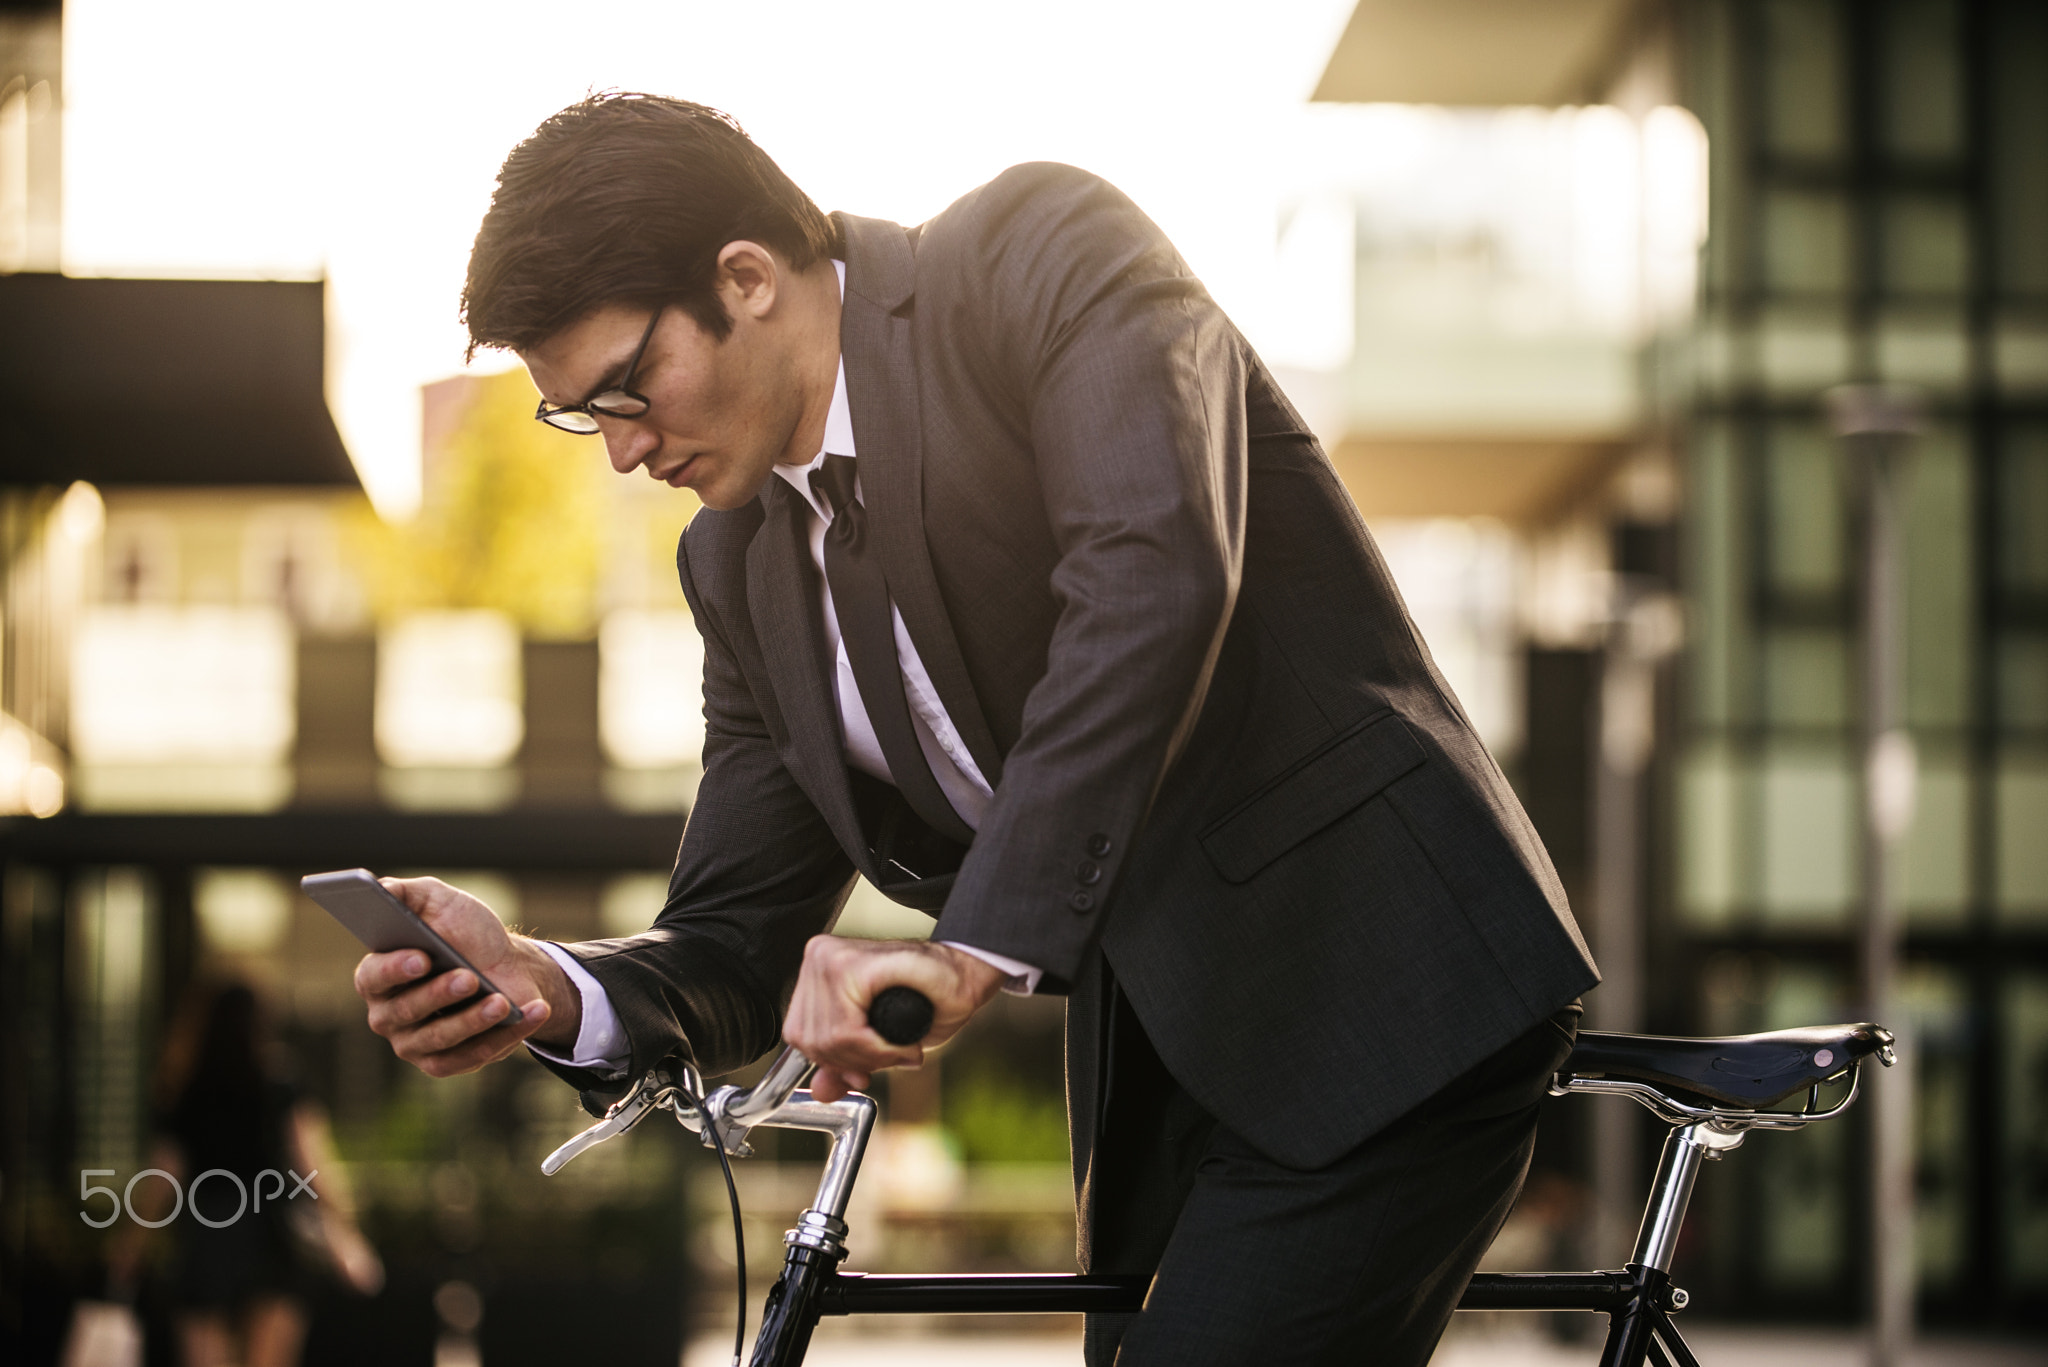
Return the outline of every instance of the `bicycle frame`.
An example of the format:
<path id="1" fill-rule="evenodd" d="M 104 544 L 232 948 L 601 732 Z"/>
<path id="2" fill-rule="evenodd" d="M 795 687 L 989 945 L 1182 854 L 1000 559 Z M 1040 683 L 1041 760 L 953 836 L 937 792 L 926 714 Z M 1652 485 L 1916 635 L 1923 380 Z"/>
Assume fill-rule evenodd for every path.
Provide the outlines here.
<path id="1" fill-rule="evenodd" d="M 785 1268 L 768 1294 L 751 1367 L 798 1367 L 820 1317 L 858 1314 L 1115 1313 L 1141 1310 L 1150 1277 L 1087 1274 L 876 1274 L 840 1271 L 848 1227 L 843 1217 L 877 1113 L 875 1101 L 859 1092 L 827 1104 L 796 1088 L 810 1070 L 803 1057 L 787 1049 L 752 1089 L 722 1087 L 705 1099 L 702 1114 L 681 1099 L 695 1091 L 660 1070 L 651 1073 L 598 1124 L 563 1146 L 542 1165 L 550 1173 L 591 1144 L 620 1134 L 656 1109 L 669 1109 L 706 1144 L 747 1156 L 746 1132 L 757 1126 L 815 1130 L 831 1138 L 815 1202 L 786 1234 Z M 1739 1147 L 1751 1129 L 1790 1130 L 1841 1114 L 1859 1094 L 1862 1059 L 1847 1068 L 1848 1090 L 1839 1102 L 1824 1109 L 1815 1083 L 1801 1112 L 1772 1112 L 1696 1106 L 1642 1082 L 1596 1077 L 1561 1077 L 1551 1092 L 1617 1095 L 1639 1101 L 1672 1126 L 1663 1147 L 1632 1255 L 1623 1271 L 1475 1274 L 1460 1301 L 1458 1310 L 1599 1312 L 1610 1316 L 1600 1367 L 1700 1367 L 1670 1318 L 1689 1304 L 1688 1293 L 1671 1281 L 1671 1261 L 1700 1166 Z M 1881 1061 L 1891 1062 L 1888 1038 Z"/>

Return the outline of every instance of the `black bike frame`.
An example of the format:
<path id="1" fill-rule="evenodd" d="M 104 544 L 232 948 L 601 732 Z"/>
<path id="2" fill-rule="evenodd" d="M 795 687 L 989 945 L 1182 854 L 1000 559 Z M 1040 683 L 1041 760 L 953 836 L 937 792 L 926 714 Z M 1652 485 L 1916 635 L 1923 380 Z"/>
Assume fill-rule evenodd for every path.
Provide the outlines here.
<path id="1" fill-rule="evenodd" d="M 819 1317 L 859 1314 L 986 1314 L 1133 1313 L 1142 1308 L 1150 1277 L 1059 1274 L 1005 1275 L 889 1275 L 839 1271 L 831 1255 L 809 1247 L 792 1247 L 782 1276 L 769 1294 L 751 1367 L 792 1367 L 802 1361 Z M 1574 1273 L 1476 1274 L 1457 1307 L 1461 1310 L 1601 1312 L 1610 1316 L 1610 1327 L 1600 1360 L 1602 1367 L 1621 1367 L 1648 1359 L 1664 1367 L 1700 1367 L 1669 1317 L 1684 1301 L 1665 1272 L 1633 1264 L 1625 1271 Z"/>
<path id="2" fill-rule="evenodd" d="M 1150 1277 L 1079 1274 L 987 1275 L 891 1275 L 844 1272 L 847 1200 L 877 1113 L 873 1099 L 856 1093 L 825 1104 L 796 1089 L 811 1065 L 790 1048 L 753 1089 L 723 1088 L 699 1102 L 693 1094 L 701 1085 L 687 1069 L 680 1080 L 657 1068 L 601 1121 L 556 1150 L 542 1165 L 550 1174 L 588 1147 L 625 1131 L 656 1109 L 670 1109 L 709 1144 L 744 1157 L 746 1132 L 755 1125 L 822 1131 L 832 1136 L 815 1206 L 802 1213 L 788 1235 L 785 1268 L 767 1298 L 752 1367 L 793 1367 L 802 1362 L 820 1317 L 855 1314 L 1132 1313 L 1142 1309 Z M 1796 1112 L 1720 1108 L 1681 1100 L 1642 1081 L 1562 1073 L 1553 1081 L 1552 1092 L 1597 1092 L 1634 1098 L 1670 1124 L 1633 1253 L 1624 1270 L 1575 1273 L 1480 1274 L 1472 1278 L 1457 1307 L 1464 1310 L 1582 1311 L 1609 1315 L 1600 1367 L 1700 1367 L 1670 1318 L 1690 1299 L 1670 1277 L 1678 1235 L 1701 1165 L 1738 1148 L 1751 1130 L 1791 1130 L 1838 1115 L 1856 1100 L 1864 1057 L 1853 1055 L 1847 1069 L 1810 1084 L 1806 1108 Z M 1892 1063 L 1891 1036 L 1878 1027 L 1855 1027 L 1860 1039 L 1867 1030 L 1877 1058 Z M 1821 1103 L 1822 1086 L 1846 1078 L 1848 1092 L 1830 1107 Z"/>

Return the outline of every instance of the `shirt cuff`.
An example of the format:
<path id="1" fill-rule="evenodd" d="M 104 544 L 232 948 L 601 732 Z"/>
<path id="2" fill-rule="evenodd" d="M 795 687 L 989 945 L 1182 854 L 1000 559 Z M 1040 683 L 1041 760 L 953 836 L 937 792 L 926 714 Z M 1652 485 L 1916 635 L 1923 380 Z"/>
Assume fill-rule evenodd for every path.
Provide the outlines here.
<path id="1" fill-rule="evenodd" d="M 630 1062 L 630 1050 L 621 1023 L 603 987 L 572 954 L 551 941 L 536 942 L 563 970 L 579 993 L 581 1004 L 581 1023 L 572 1056 L 565 1058 L 527 1041 L 528 1050 L 542 1058 L 564 1066 L 593 1070 L 603 1074 L 608 1082 L 623 1077 Z"/>
<path id="2" fill-rule="evenodd" d="M 1043 970 L 1010 958 L 960 942 L 946 941 L 941 943 L 977 958 L 1009 976 L 1002 989 L 1006 994 L 1029 996 L 1034 993 L 1043 974 Z"/>

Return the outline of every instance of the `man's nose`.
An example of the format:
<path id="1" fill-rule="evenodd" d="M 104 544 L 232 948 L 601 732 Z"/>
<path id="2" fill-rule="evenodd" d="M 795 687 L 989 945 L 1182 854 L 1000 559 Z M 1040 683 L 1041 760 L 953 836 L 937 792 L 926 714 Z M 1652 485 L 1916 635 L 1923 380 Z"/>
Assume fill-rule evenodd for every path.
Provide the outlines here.
<path id="1" fill-rule="evenodd" d="M 600 423 L 611 467 L 620 474 L 628 474 L 640 466 L 658 444 L 657 436 L 640 423 L 625 419 L 612 418 Z"/>

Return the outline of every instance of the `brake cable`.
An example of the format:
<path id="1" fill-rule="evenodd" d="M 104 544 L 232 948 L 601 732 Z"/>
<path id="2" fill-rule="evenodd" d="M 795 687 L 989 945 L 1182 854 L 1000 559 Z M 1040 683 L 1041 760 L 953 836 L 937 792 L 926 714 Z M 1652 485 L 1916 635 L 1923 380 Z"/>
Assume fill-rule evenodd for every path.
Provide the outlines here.
<path id="1" fill-rule="evenodd" d="M 710 1146 L 717 1155 L 728 1195 L 733 1223 L 737 1275 L 736 1322 L 732 1367 L 740 1367 L 744 1351 L 747 1300 L 746 1287 L 746 1258 L 741 1208 L 729 1159 L 723 1143 L 713 1142 Z M 703 1099 L 692 1092 L 679 1080 L 675 1085 L 676 1093 L 711 1124 L 708 1110 Z"/>

